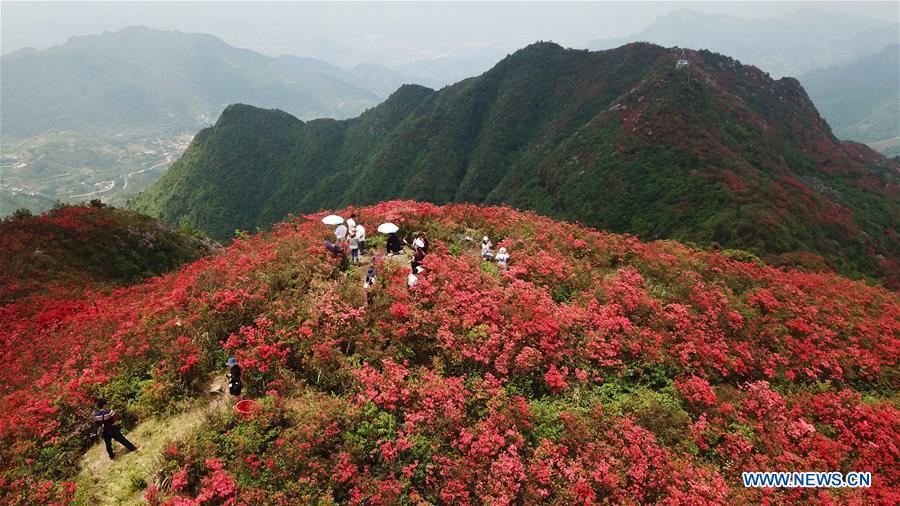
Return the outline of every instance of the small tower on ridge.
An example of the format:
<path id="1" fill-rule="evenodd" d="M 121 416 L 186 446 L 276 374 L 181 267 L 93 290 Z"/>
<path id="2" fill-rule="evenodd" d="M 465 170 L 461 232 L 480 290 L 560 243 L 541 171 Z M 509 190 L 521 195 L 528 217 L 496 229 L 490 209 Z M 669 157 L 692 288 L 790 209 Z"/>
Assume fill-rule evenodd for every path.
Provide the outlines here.
<path id="1" fill-rule="evenodd" d="M 676 60 L 676 69 L 680 69 L 685 68 L 689 66 L 689 61 L 686 56 L 684 52 L 684 51 L 683 47 L 681 50 L 681 54 L 679 56 Z"/>

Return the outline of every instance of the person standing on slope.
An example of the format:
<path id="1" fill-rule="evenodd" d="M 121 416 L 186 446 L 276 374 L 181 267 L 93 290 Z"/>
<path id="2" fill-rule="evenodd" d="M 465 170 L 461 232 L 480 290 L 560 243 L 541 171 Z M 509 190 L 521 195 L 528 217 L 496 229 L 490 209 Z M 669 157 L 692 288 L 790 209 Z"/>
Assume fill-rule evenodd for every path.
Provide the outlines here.
<path id="1" fill-rule="evenodd" d="M 367 303 L 371 305 L 374 295 L 374 287 L 376 280 L 376 270 L 374 266 L 370 266 L 367 271 L 365 276 L 364 287 L 366 294 Z"/>
<path id="2" fill-rule="evenodd" d="M 356 234 L 357 223 L 356 221 L 357 215 L 354 213 L 352 213 L 349 218 L 346 222 L 348 229 L 348 237 L 354 237 Z"/>
<path id="3" fill-rule="evenodd" d="M 97 427 L 98 433 L 104 441 L 106 450 L 110 459 L 114 459 L 115 455 L 112 446 L 113 439 L 122 444 L 129 452 L 137 450 L 137 447 L 134 445 L 122 434 L 118 424 L 120 417 L 116 412 L 111 409 L 107 409 L 107 404 L 105 400 L 99 399 L 96 404 L 97 408 L 93 415 L 93 420 Z"/>
<path id="4" fill-rule="evenodd" d="M 241 369 L 236 360 L 235 357 L 229 357 L 226 362 L 226 366 L 229 367 L 229 393 L 241 400 L 242 398 L 242 392 Z"/>
<path id="5" fill-rule="evenodd" d="M 481 244 L 481 248 L 482 258 L 486 260 L 490 260 L 493 259 L 493 253 L 491 250 L 492 244 L 488 237 L 489 236 L 484 236 Z"/>
<path id="6" fill-rule="evenodd" d="M 418 269 L 410 268 L 410 271 L 407 277 L 407 288 L 410 289 L 414 288 L 418 282 L 418 277 L 415 272 L 419 272 Z"/>
<path id="7" fill-rule="evenodd" d="M 349 238 L 349 246 L 351 253 L 351 262 L 355 265 L 359 265 L 359 241 L 357 235 L 351 235 Z"/>
<path id="8" fill-rule="evenodd" d="M 426 255 L 424 250 L 422 247 L 416 246 L 413 255 L 413 259 L 411 263 L 411 267 L 413 271 L 416 271 L 421 264 L 424 259 Z M 416 239 L 416 242 L 419 242 L 419 239 Z"/>
<path id="9" fill-rule="evenodd" d="M 497 263 L 501 270 L 505 271 L 508 270 L 508 263 L 510 256 L 507 251 L 506 247 L 500 247 L 497 256 L 496 254 L 496 259 Z"/>
<path id="10" fill-rule="evenodd" d="M 361 222 L 355 226 L 356 230 L 355 237 L 357 238 L 359 246 L 359 255 L 363 255 L 365 252 L 366 233 L 365 228 Z"/>

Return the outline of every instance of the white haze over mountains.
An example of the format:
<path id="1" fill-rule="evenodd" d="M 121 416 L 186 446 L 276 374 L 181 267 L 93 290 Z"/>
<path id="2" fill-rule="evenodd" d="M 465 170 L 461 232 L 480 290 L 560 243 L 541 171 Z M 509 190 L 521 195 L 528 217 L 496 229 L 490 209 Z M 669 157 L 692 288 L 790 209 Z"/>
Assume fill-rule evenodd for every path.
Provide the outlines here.
<path id="1" fill-rule="evenodd" d="M 411 74 L 445 74 L 443 81 L 457 79 L 461 73 L 483 70 L 498 59 L 536 40 L 552 40 L 569 47 L 587 47 L 600 40 L 640 37 L 663 17 L 686 8 L 703 16 L 733 16 L 732 25 L 767 26 L 771 24 L 818 24 L 818 18 L 845 18 L 850 25 L 885 25 L 898 22 L 897 2 L 674 2 L 530 3 L 508 2 L 482 3 L 407 2 L 310 3 L 266 2 L 130 2 L 108 3 L 54 2 L 2 2 L 0 45 L 4 54 L 25 47 L 43 48 L 60 43 L 75 35 L 91 35 L 139 24 L 158 29 L 213 34 L 230 44 L 273 56 L 287 54 L 318 58 L 343 67 L 372 63 L 391 66 Z M 768 33 L 764 30 L 741 44 L 766 46 L 790 42 L 782 32 Z M 737 34 L 713 33 L 707 38 L 713 51 L 717 45 L 736 46 L 727 38 L 748 35 L 743 31 Z M 791 17 L 797 9 L 804 9 L 804 15 Z M 694 30 L 697 25 L 685 25 L 685 29 Z M 809 9 L 831 11 L 831 15 Z M 696 33 L 683 34 L 696 39 Z"/>

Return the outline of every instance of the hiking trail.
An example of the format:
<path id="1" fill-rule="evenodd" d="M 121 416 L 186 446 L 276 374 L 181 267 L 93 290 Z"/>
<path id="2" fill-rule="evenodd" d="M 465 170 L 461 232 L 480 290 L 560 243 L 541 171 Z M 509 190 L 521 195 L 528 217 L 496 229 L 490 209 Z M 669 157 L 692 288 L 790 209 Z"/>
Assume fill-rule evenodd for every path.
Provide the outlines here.
<path id="1" fill-rule="evenodd" d="M 211 383 L 204 398 L 205 402 L 196 405 L 192 408 L 172 416 L 150 418 L 133 427 L 125 436 L 138 447 L 138 451 L 128 452 L 117 442 L 113 442 L 116 459 L 109 460 L 102 439 L 86 451 L 79 462 L 79 473 L 75 479 L 78 485 L 77 501 L 81 503 L 104 505 L 135 504 L 141 503 L 144 490 L 148 484 L 152 484 L 153 474 L 162 459 L 163 452 L 169 444 L 183 441 L 201 426 L 206 414 L 231 407 L 227 393 L 227 378 L 218 375 Z"/>

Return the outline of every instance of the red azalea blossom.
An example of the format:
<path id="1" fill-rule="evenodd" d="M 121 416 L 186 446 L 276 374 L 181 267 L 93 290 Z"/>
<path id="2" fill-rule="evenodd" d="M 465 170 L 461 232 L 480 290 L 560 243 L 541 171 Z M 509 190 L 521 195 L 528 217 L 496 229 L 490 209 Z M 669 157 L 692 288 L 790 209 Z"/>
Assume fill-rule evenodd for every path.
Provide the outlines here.
<path id="1" fill-rule="evenodd" d="M 255 418 L 210 417 L 209 426 L 161 452 L 157 477 L 143 494 L 150 504 L 450 503 L 455 504 L 704 504 L 791 503 L 894 504 L 900 497 L 900 414 L 895 406 L 900 338 L 900 300 L 895 292 L 828 273 L 775 268 L 690 249 L 670 241 L 643 243 L 633 237 L 603 233 L 505 208 L 387 202 L 354 210 L 366 225 L 392 220 L 411 232 L 426 232 L 432 245 L 416 291 L 406 290 L 406 265 L 387 259 L 378 265 L 379 286 L 367 294 L 356 271 L 320 250 L 330 231 L 319 222 L 323 214 L 296 217 L 266 232 L 240 240 L 175 272 L 124 288 L 34 293 L 0 307 L 0 371 L 2 466 L 0 493 L 5 504 L 68 503 L 77 496 L 71 477 L 91 428 L 82 422 L 98 395 L 128 400 L 129 425 L 200 395 L 228 355 L 240 360 L 246 385 L 262 407 Z M 872 471 L 873 487 L 861 489 L 744 489 L 742 471 Z M 511 249 L 509 270 L 500 273 L 461 237 L 475 232 Z M 8 294 L 31 284 L 27 279 L 7 285 Z"/>

